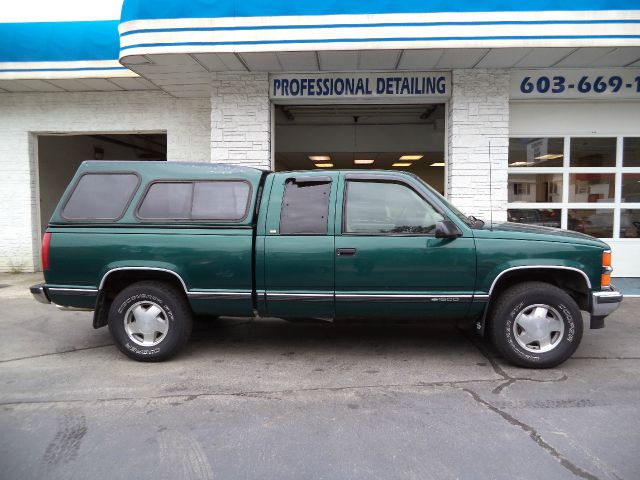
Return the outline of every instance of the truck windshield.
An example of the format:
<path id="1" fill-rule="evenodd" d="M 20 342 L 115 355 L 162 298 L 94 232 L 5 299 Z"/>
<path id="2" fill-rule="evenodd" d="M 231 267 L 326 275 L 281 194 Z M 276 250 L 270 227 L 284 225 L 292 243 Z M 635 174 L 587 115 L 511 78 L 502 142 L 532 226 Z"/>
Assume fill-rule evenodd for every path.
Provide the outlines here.
<path id="1" fill-rule="evenodd" d="M 458 218 L 465 223 L 468 227 L 474 227 L 476 221 L 475 221 L 462 213 L 437 191 L 427 183 L 425 181 L 414 175 L 414 177 L 420 182 L 431 192 L 440 199 L 441 202 Z"/>

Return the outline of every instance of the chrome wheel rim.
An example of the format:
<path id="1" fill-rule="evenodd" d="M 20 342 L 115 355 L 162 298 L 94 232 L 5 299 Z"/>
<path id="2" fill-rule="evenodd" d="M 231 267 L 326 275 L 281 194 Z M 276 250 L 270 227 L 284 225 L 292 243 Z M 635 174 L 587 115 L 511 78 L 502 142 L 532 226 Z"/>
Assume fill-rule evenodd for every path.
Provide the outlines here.
<path id="1" fill-rule="evenodd" d="M 124 325 L 125 331 L 130 340 L 140 346 L 149 347 L 159 344 L 166 337 L 169 327 L 168 319 L 163 309 L 157 303 L 150 301 L 142 301 L 134 304 L 128 309 L 124 317 Z"/>
<path id="2" fill-rule="evenodd" d="M 539 353 L 549 352 L 559 345 L 564 335 L 564 322 L 561 316 L 557 310 L 550 306 L 545 304 L 536 304 L 525 307 L 518 315 L 513 324 L 513 332 L 515 339 L 520 347 L 530 352 Z"/>

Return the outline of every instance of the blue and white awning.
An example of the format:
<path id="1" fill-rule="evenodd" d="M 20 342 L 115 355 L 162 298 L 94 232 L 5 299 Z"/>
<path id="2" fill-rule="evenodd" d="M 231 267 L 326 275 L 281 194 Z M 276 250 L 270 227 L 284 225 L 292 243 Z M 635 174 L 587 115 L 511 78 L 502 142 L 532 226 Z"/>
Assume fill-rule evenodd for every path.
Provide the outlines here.
<path id="1" fill-rule="evenodd" d="M 120 25 L 120 58 L 136 55 L 172 53 L 306 51 L 313 50 L 448 48 L 640 46 L 640 0 L 505 0 L 434 0 L 429 2 L 412 0 L 361 1 L 351 0 L 242 0 L 186 0 L 180 1 L 124 0 Z"/>
<path id="2" fill-rule="evenodd" d="M 0 79 L 77 78 L 133 77 L 138 76 L 119 63 L 119 37 L 118 30 L 122 0 L 102 0 L 98 3 L 78 0 L 59 0 L 52 2 L 33 0 L 22 0 L 11 5 L 4 5 L 0 12 Z"/>

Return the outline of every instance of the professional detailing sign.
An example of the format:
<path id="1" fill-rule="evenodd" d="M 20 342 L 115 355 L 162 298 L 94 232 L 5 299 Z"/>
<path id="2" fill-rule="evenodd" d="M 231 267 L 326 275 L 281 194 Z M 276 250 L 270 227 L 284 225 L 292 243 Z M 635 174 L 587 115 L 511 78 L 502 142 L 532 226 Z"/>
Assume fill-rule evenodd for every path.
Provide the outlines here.
<path id="1" fill-rule="evenodd" d="M 601 69 L 531 70 L 511 71 L 511 86 L 510 99 L 579 99 L 583 98 L 594 99 L 640 99 L 640 69 Z"/>
<path id="2" fill-rule="evenodd" d="M 270 76 L 270 99 L 276 99 L 345 99 L 378 99 L 419 98 L 444 99 L 450 95 L 451 79 L 449 72 L 395 72 L 391 73 L 339 73 L 317 74 L 279 74 Z"/>

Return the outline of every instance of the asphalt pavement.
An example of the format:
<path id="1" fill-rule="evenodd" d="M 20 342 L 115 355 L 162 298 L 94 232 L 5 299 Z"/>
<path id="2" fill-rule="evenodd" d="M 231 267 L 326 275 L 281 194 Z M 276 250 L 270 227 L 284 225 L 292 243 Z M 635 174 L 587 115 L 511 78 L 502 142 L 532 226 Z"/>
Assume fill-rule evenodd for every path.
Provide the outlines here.
<path id="1" fill-rule="evenodd" d="M 0 312 L 0 478 L 5 479 L 426 479 L 639 479 L 640 468 L 640 298 L 628 298 L 608 320 L 605 330 L 587 330 L 576 355 L 557 369 L 529 370 L 509 366 L 491 347 L 460 326 L 441 322 L 378 323 L 372 324 L 291 323 L 273 319 L 227 319 L 197 323 L 190 343 L 180 355 L 165 363 L 137 363 L 123 356 L 113 345 L 107 329 L 93 330 L 90 313 L 66 312 L 35 302 L 25 289 L 37 276 L 2 274 L 0 282 Z"/>

